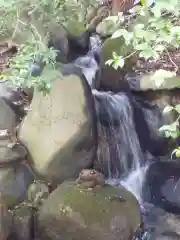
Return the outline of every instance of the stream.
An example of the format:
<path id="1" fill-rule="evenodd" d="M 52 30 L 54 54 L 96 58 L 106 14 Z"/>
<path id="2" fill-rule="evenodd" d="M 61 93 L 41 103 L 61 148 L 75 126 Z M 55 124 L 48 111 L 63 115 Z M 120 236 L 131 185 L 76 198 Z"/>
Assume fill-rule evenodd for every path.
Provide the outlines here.
<path id="1" fill-rule="evenodd" d="M 135 240 L 161 240 L 180 239 L 177 228 L 178 224 L 178 216 L 180 208 L 178 194 L 180 189 L 179 178 L 180 175 L 179 166 L 176 162 L 170 162 L 165 155 L 166 143 L 162 137 L 158 135 L 158 129 L 162 123 L 162 118 L 161 113 L 157 106 L 151 104 L 130 93 L 124 92 L 117 93 L 107 92 L 100 92 L 93 89 L 93 93 L 95 101 L 98 120 L 98 127 L 99 141 L 97 167 L 101 169 L 105 173 L 108 178 L 107 182 L 111 185 L 116 186 L 123 186 L 135 195 L 141 207 L 144 223 L 144 233 Z M 169 219 L 170 223 L 165 221 Z M 170 181 L 173 177 L 174 181 Z"/>
<path id="2" fill-rule="evenodd" d="M 163 125 L 163 119 L 162 114 L 157 105 L 154 105 L 129 91 L 122 91 L 118 93 L 114 93 L 110 91 L 98 91 L 97 83 L 92 80 L 97 78 L 94 74 L 100 66 L 100 60 L 99 56 L 102 44 L 99 38 L 95 36 L 97 38 L 92 38 L 90 49 L 86 56 L 82 57 L 76 59 L 75 64 L 82 69 L 83 74 L 91 87 L 94 98 L 97 118 L 98 134 L 98 142 L 97 159 L 94 167 L 104 173 L 107 178 L 107 183 L 114 186 L 122 186 L 134 194 L 140 205 L 144 224 L 143 233 L 137 236 L 135 240 L 176 240 L 180 239 L 180 169 L 180 164 L 175 161 L 169 161 L 168 152 L 167 141 L 164 137 L 159 135 L 158 129 Z"/>

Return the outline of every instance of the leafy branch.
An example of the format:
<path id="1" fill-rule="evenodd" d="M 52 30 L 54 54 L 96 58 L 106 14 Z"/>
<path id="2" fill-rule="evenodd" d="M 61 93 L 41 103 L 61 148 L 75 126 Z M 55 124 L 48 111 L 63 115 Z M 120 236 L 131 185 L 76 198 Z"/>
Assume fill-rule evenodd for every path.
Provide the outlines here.
<path id="1" fill-rule="evenodd" d="M 133 49 L 132 53 L 125 56 L 118 56 L 113 53 L 112 58 L 106 62 L 107 65 L 111 65 L 117 69 L 118 67 L 122 68 L 127 60 L 136 54 L 141 58 L 143 58 L 146 60 L 152 59 L 157 60 L 160 58 L 162 53 L 164 52 L 168 55 L 169 59 L 174 66 L 177 73 L 178 66 L 174 63 L 169 54 L 168 48 L 173 47 L 178 48 L 180 45 L 180 27 L 178 24 L 177 20 L 180 16 L 180 3 L 176 0 L 161 0 L 157 2 L 155 6 L 149 9 L 145 6 L 139 7 L 135 7 L 131 12 L 137 16 L 145 16 L 146 20 L 144 22 L 146 23 L 139 23 L 135 25 L 132 31 L 128 30 L 128 26 L 118 29 L 112 36 L 111 39 L 122 38 L 127 48 Z"/>
<path id="2" fill-rule="evenodd" d="M 0 0 L 0 36 L 8 38 L 8 42 L 16 42 L 17 39 L 20 40 L 17 54 L 10 60 L 10 67 L 7 71 L 2 73 L 1 77 L 8 79 L 13 85 L 20 87 L 33 87 L 37 86 L 38 89 L 46 93 L 50 89 L 52 81 L 57 74 L 55 65 L 56 53 L 54 49 L 47 47 L 47 40 L 49 36 L 49 32 L 57 23 L 61 23 L 62 25 L 67 26 L 70 19 L 80 23 L 84 19 L 89 6 L 94 6 L 96 1 L 94 0 L 54 0 L 50 1 L 46 0 Z M 35 77 L 31 76 L 32 67 L 37 68 L 36 62 L 45 64 L 49 72 L 49 73 L 42 71 L 41 76 Z"/>

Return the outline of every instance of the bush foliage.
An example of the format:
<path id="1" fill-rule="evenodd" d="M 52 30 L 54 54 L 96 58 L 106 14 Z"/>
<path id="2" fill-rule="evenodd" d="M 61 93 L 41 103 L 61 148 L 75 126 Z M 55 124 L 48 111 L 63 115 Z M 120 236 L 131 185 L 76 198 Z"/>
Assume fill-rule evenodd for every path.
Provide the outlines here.
<path id="1" fill-rule="evenodd" d="M 91 8 L 94 4 L 95 0 L 50 0 L 52 1 L 44 0 L 0 0 L 0 32 L 1 40 L 6 39 L 11 42 L 11 41 L 19 44 L 19 50 L 17 55 L 11 59 L 9 71 L 4 75 L 12 83 L 17 86 L 28 87 L 37 86 L 39 90 L 45 93 L 50 89 L 52 80 L 57 74 L 55 67 L 56 50 L 47 47 L 47 43 L 49 35 L 49 32 L 56 24 L 61 23 L 65 28 L 70 19 L 79 22 L 84 22 L 86 15 L 87 9 Z M 41 76 L 36 77 L 32 77 L 30 70 L 34 61 L 43 62 L 47 65 L 49 71 L 42 72 Z"/>
<path id="2" fill-rule="evenodd" d="M 118 56 L 114 51 L 112 54 L 112 58 L 105 63 L 108 65 L 112 65 L 115 69 L 124 67 L 125 63 L 136 54 L 137 56 L 145 59 L 146 60 L 153 59 L 157 62 L 161 57 L 164 52 L 169 58 L 169 60 L 174 67 L 174 71 L 168 71 L 161 69 L 155 71 L 153 77 L 156 83 L 157 87 L 163 85 L 165 81 L 170 81 L 171 77 L 175 76 L 178 69 L 178 66 L 173 61 L 169 53 L 169 49 L 176 49 L 180 48 L 180 4 L 179 0 L 159 0 L 155 2 L 155 5 L 150 8 L 147 7 L 145 0 L 142 0 L 142 6 L 138 6 L 134 7 L 131 11 L 132 14 L 129 21 L 132 21 L 133 17 L 140 20 L 130 29 L 126 19 L 121 12 L 119 14 L 121 22 L 124 20 L 124 24 L 122 28 L 118 29 L 112 36 L 112 38 L 119 38 L 123 39 L 124 43 L 128 48 L 133 50 L 128 55 L 122 56 Z M 180 137 L 180 127 L 179 123 L 180 113 L 180 104 L 173 106 L 166 106 L 164 110 L 164 114 L 170 111 L 175 111 L 178 113 L 178 117 L 174 123 L 167 125 L 162 126 L 159 130 L 165 132 L 166 137 L 171 138 L 176 138 Z M 179 147 L 172 152 L 178 157 L 180 157 L 180 149 Z M 109 17 L 116 22 L 118 21 L 118 17 Z"/>

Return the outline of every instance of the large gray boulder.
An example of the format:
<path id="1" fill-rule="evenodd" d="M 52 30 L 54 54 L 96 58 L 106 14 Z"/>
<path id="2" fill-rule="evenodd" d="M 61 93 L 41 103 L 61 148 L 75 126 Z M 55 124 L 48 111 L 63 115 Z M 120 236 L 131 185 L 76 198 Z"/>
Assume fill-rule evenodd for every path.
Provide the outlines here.
<path id="1" fill-rule="evenodd" d="M 40 209 L 38 215 L 38 220 L 37 225 L 38 231 L 37 235 L 40 240 L 46 239 L 47 240 L 53 239 L 54 240 L 64 239 L 69 240 L 126 240 L 133 239 L 133 236 L 141 223 L 141 218 L 140 209 L 137 201 L 133 195 L 123 188 L 118 188 L 107 185 L 100 187 L 94 188 L 90 191 L 80 189 L 75 186 L 74 182 L 64 182 L 54 191 L 44 203 Z"/>
<path id="2" fill-rule="evenodd" d="M 52 88 L 49 94 L 45 96 L 41 93 L 35 90 L 31 105 L 31 110 L 25 118 L 20 129 L 19 136 L 20 141 L 26 146 L 29 151 L 33 168 L 44 180 L 61 182 L 62 181 L 71 178 L 76 177 L 81 169 L 89 167 L 92 164 L 95 157 L 97 146 L 97 136 L 94 103 L 90 87 L 83 76 L 79 68 L 77 68 L 70 64 L 66 66 L 52 84 Z"/>

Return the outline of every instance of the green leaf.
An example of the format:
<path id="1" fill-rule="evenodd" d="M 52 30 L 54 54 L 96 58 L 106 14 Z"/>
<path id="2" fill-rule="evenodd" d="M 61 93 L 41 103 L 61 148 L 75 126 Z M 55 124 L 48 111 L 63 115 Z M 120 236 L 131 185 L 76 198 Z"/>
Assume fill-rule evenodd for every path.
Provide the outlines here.
<path id="1" fill-rule="evenodd" d="M 137 32 L 144 29 L 145 25 L 143 24 L 137 24 L 136 26 L 135 24 L 134 31 L 138 31 Z"/>
<path id="2" fill-rule="evenodd" d="M 168 105 L 163 109 L 163 112 L 164 114 L 169 112 L 173 110 L 175 108 L 173 107 L 174 106 Z"/>
<path id="3" fill-rule="evenodd" d="M 161 16 L 161 8 L 160 8 L 156 6 L 152 8 L 151 11 L 154 15 L 156 18 L 160 18 Z"/>
<path id="4" fill-rule="evenodd" d="M 145 58 L 147 60 L 152 57 L 157 58 L 158 58 L 158 55 L 156 51 L 150 48 L 147 49 L 140 52 L 139 56 Z"/>
<path id="5" fill-rule="evenodd" d="M 114 60 L 112 59 L 108 60 L 105 62 L 105 64 L 110 66 L 111 65 L 113 64 Z"/>
<path id="6" fill-rule="evenodd" d="M 119 58 L 118 61 L 118 66 L 122 68 L 124 65 L 124 59 L 123 58 Z"/>
<path id="7" fill-rule="evenodd" d="M 180 32 L 180 26 L 174 26 L 171 28 L 171 32 L 174 34 L 178 34 L 179 36 Z"/>
<path id="8" fill-rule="evenodd" d="M 156 45 L 154 49 L 155 51 L 162 52 L 165 50 L 165 46 L 160 44 L 158 45 Z"/>
<path id="9" fill-rule="evenodd" d="M 177 156 L 175 157 L 180 157 L 180 149 L 176 149 L 175 155 Z"/>
<path id="10" fill-rule="evenodd" d="M 118 56 L 116 52 L 114 52 L 113 51 L 112 56 L 115 62 L 118 58 Z"/>
<path id="11" fill-rule="evenodd" d="M 144 39 L 147 41 L 145 42 L 149 42 L 155 40 L 156 40 L 157 36 L 156 32 L 149 30 L 150 31 L 145 31 L 144 34 Z"/>
<path id="12" fill-rule="evenodd" d="M 140 43 L 142 44 L 137 44 L 135 47 L 136 50 L 149 50 L 149 45 L 146 43 Z"/>
<path id="13" fill-rule="evenodd" d="M 171 154 L 171 158 L 172 160 L 172 156 L 175 154 L 176 157 L 180 157 L 180 147 L 179 147 L 175 149 L 174 149 Z"/>
<path id="14" fill-rule="evenodd" d="M 147 0 L 140 0 L 141 5 L 143 6 L 147 6 Z"/>
<path id="15" fill-rule="evenodd" d="M 114 62 L 113 66 L 116 70 L 119 66 L 121 69 L 124 65 L 124 60 L 122 56 L 119 56 Z"/>
<path id="16" fill-rule="evenodd" d="M 174 122 L 174 123 L 167 125 L 163 125 L 159 130 L 161 133 L 162 131 L 165 132 L 166 137 L 171 137 L 175 139 L 176 138 L 179 136 L 178 128 L 178 124 L 179 125 L 177 121 Z"/>
<path id="17" fill-rule="evenodd" d="M 118 30 L 113 34 L 111 38 L 114 39 L 114 38 L 118 38 L 122 36 L 124 39 L 127 45 L 128 45 L 128 44 L 132 38 L 133 37 L 132 33 L 129 32 L 125 29 L 120 29 Z"/>
<path id="18" fill-rule="evenodd" d="M 175 106 L 175 110 L 180 114 L 180 104 L 178 104 Z"/>

